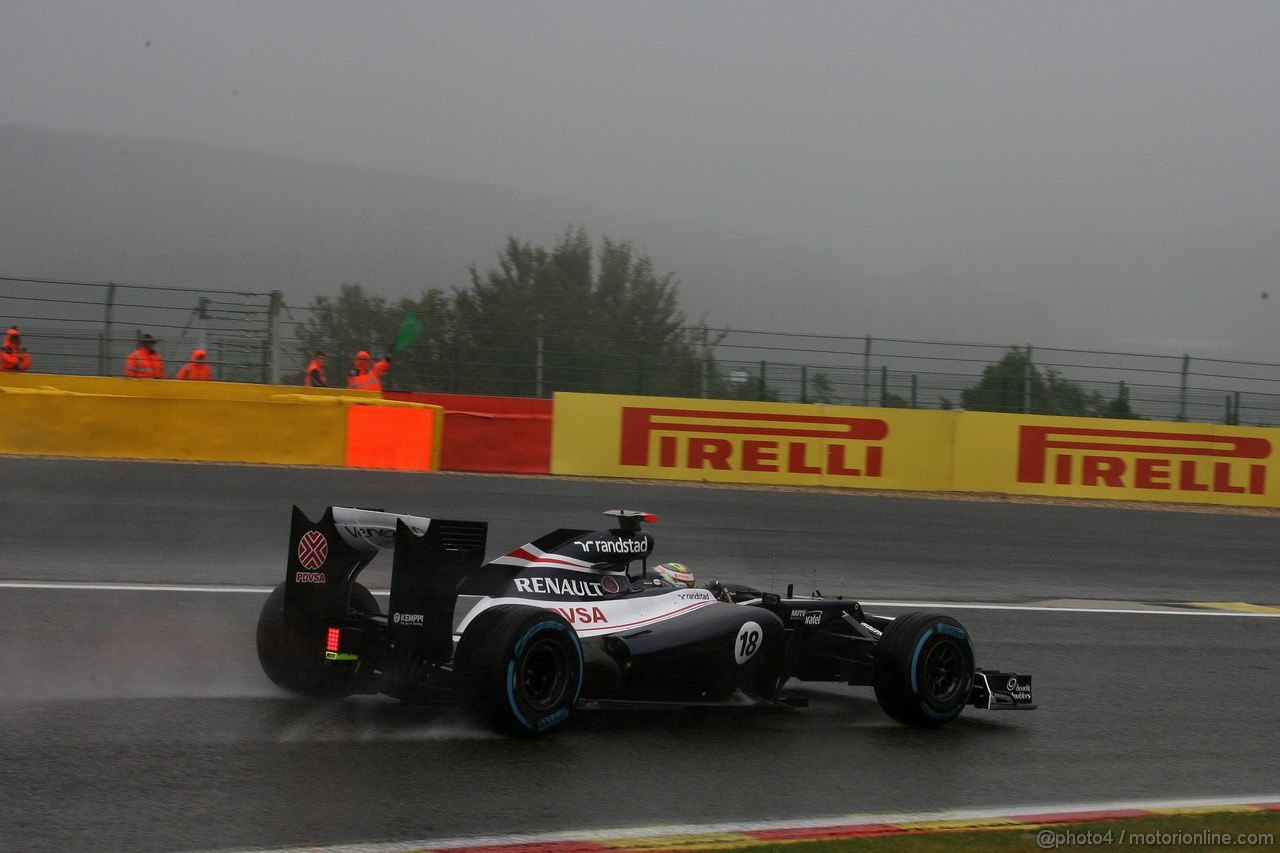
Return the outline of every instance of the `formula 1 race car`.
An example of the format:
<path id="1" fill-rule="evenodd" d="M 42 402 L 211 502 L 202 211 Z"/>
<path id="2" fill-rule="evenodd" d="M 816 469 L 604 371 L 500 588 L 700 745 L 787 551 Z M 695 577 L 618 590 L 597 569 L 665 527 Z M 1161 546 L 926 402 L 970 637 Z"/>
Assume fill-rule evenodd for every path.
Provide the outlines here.
<path id="1" fill-rule="evenodd" d="M 596 531 L 559 529 L 485 563 L 486 522 L 440 520 L 366 509 L 330 507 L 316 523 L 294 506 L 286 580 L 269 595 L 257 625 L 257 651 L 263 669 L 275 684 L 297 694 L 317 698 L 380 693 L 418 704 L 452 693 L 470 714 L 488 726 L 517 735 L 539 735 L 565 723 L 577 706 L 623 703 L 730 704 L 803 705 L 803 698 L 783 691 L 788 682 L 835 682 L 872 687 L 884 712 L 903 723 L 930 728 L 951 721 L 969 704 L 986 709 L 1033 709 L 1031 676 L 976 668 L 968 631 L 949 616 L 920 612 L 895 617 L 868 614 L 857 601 L 813 595 L 780 595 L 713 581 L 700 589 L 679 564 L 648 565 L 655 541 L 641 526 L 658 520 L 651 513 L 608 510 L 617 527 Z M 394 549 L 389 604 L 386 614 L 357 577 L 381 549 Z"/>

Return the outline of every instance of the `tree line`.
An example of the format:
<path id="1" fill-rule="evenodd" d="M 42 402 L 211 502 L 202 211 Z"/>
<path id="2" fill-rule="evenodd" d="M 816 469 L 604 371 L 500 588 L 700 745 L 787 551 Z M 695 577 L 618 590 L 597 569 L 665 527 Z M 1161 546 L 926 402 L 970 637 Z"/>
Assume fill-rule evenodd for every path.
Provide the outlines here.
<path id="1" fill-rule="evenodd" d="M 330 374 L 341 374 L 353 352 L 368 350 L 375 358 L 396 348 L 388 386 L 394 389 L 507 396 L 547 396 L 556 391 L 765 400 L 779 399 L 765 379 L 725 370 L 711 354 L 719 338 L 703 323 L 689 323 L 680 309 L 678 284 L 672 273 L 659 273 L 648 256 L 627 243 L 604 238 L 595 247 L 581 228 L 567 228 L 550 249 L 510 237 L 491 268 L 468 267 L 469 286 L 449 292 L 434 288 L 393 302 L 365 292 L 360 284 L 343 283 L 336 298 L 318 297 L 309 305 L 309 319 L 296 330 L 305 355 L 321 350 L 331 355 Z M 1042 370 L 1030 362 L 1030 353 L 1015 346 L 998 362 L 987 366 L 976 383 L 960 393 L 965 409 L 1098 417 L 1137 418 L 1123 390 L 1115 400 L 1105 400 L 1050 369 Z M 835 404 L 826 375 L 817 373 L 809 400 Z M 341 384 L 341 375 L 332 375 L 331 384 Z"/>
<path id="2" fill-rule="evenodd" d="M 1115 398 L 1107 399 L 1096 392 L 1089 391 L 1050 368 L 1042 369 L 1033 364 L 1029 349 L 1012 346 L 999 361 L 985 367 L 978 382 L 960 393 L 961 404 L 965 409 L 977 411 L 1018 412 L 1045 415 L 1131 419 L 1144 419 L 1131 407 L 1127 390 L 1122 383 Z"/>
<path id="3" fill-rule="evenodd" d="M 296 333 L 306 355 L 319 350 L 339 357 L 330 364 L 344 367 L 352 352 L 368 349 L 376 358 L 404 336 L 406 316 L 422 329 L 413 342 L 394 355 L 391 388 L 456 393 L 525 396 L 563 391 L 729 397 L 751 393 L 721 374 L 709 353 L 715 342 L 705 325 L 688 323 L 679 308 L 678 284 L 672 273 L 658 274 L 650 258 L 627 243 L 604 239 L 594 247 L 583 229 L 567 229 L 551 249 L 509 237 L 492 268 L 469 267 L 470 286 L 447 293 L 437 288 L 393 302 L 365 292 L 359 284 L 343 283 L 336 298 L 318 297 L 309 305 L 309 318 Z"/>

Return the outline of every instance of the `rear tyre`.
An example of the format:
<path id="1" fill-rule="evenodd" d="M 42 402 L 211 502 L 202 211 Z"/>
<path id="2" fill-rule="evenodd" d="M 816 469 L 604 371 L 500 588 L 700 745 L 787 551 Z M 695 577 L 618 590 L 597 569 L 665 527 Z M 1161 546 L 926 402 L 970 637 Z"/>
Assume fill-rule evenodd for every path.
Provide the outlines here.
<path id="1" fill-rule="evenodd" d="M 876 697 L 881 707 L 891 717 L 906 724 L 923 727 L 935 727 L 945 724 L 960 714 L 967 702 L 974 680 L 974 653 L 967 631 L 953 618 L 939 614 L 911 613 L 896 618 L 885 630 L 876 646 L 873 681 Z"/>
<path id="2" fill-rule="evenodd" d="M 263 670 L 274 684 L 297 695 L 313 698 L 336 698 L 350 695 L 355 673 L 354 668 L 330 666 L 324 662 L 320 625 L 285 610 L 285 585 L 281 584 L 272 591 L 262 609 L 256 631 L 258 657 Z M 381 610 L 374 596 L 359 583 L 351 583 L 350 610 L 355 613 L 376 614 Z"/>
<path id="3" fill-rule="evenodd" d="M 580 641 L 571 624 L 556 612 L 526 605 L 499 605 L 481 612 L 467 627 L 459 641 L 454 660 L 454 672 L 460 698 L 469 714 L 482 724 L 502 732 L 527 737 L 539 736 L 567 722 L 581 693 L 583 681 L 583 657 Z"/>

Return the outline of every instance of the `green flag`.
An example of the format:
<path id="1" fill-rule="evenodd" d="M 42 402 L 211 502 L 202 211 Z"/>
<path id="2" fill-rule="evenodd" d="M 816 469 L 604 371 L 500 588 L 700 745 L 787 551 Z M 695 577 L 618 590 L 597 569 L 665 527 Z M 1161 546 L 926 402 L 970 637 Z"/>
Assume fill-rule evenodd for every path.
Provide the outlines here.
<path id="1" fill-rule="evenodd" d="M 411 314 L 406 314 L 399 331 L 391 348 L 392 355 L 399 353 L 408 347 L 419 337 L 423 330 L 423 326 L 416 316 Z"/>

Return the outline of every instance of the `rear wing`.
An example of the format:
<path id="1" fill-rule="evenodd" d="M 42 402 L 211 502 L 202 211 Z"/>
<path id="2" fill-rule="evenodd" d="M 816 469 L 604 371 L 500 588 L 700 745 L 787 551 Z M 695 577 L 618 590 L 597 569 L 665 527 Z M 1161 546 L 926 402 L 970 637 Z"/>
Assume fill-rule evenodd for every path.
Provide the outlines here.
<path id="1" fill-rule="evenodd" d="M 285 583 L 285 610 L 317 619 L 337 619 L 346 614 L 351 581 L 376 556 L 378 549 L 374 539 L 354 535 L 350 532 L 345 536 L 339 531 L 339 520 L 350 522 L 340 508 L 328 507 L 318 521 L 313 521 L 295 505 L 293 509 Z"/>
<path id="2" fill-rule="evenodd" d="M 440 520 L 435 518 L 420 535 L 403 521 L 397 522 L 388 617 L 388 630 L 398 652 L 432 663 L 444 663 L 453 656 L 452 640 L 453 612 L 462 582 L 483 566 L 488 522 Z"/>
<path id="3" fill-rule="evenodd" d="M 392 581 L 392 603 L 405 605 L 403 613 L 423 614 L 406 596 L 419 586 L 433 595 L 448 599 L 447 584 L 457 585 L 459 577 L 481 565 L 488 532 L 486 522 L 452 521 L 349 507 L 327 507 L 318 521 L 313 521 L 295 505 L 293 509 L 285 583 L 285 608 L 294 614 L 324 620 L 337 620 L 346 617 L 352 582 L 381 550 L 395 547 Z"/>

